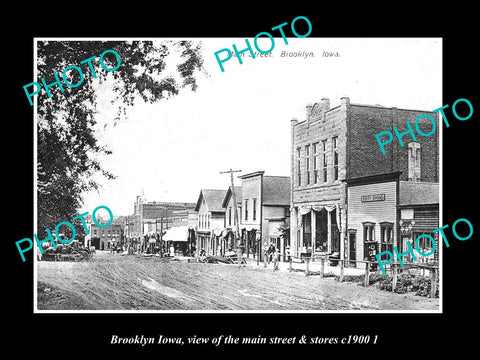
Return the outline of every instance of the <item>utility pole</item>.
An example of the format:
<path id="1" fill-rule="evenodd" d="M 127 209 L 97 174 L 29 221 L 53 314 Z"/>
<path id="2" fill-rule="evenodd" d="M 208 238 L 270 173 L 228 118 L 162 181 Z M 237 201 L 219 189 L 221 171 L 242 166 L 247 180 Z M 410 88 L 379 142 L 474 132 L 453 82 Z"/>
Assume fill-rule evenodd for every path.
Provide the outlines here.
<path id="1" fill-rule="evenodd" d="M 234 214 L 235 236 L 235 241 L 239 243 L 240 236 L 238 220 L 237 211 L 237 204 L 235 191 L 234 186 L 234 182 L 233 173 L 236 172 L 240 172 L 243 170 L 233 170 L 231 169 L 227 171 L 220 172 L 220 174 L 230 173 L 232 194 L 234 204 L 233 209 L 234 207 Z M 237 251 L 238 263 L 240 267 L 241 265 L 241 251 L 240 246 L 238 246 Z"/>

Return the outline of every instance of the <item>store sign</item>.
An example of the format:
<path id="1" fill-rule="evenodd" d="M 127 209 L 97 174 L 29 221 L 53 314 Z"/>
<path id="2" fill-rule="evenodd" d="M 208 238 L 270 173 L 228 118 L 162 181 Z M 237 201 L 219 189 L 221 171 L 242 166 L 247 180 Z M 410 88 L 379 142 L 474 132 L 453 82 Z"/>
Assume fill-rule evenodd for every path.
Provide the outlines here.
<path id="1" fill-rule="evenodd" d="M 367 195 L 361 196 L 361 202 L 368 202 L 381 201 L 385 201 L 385 194 L 374 194 L 370 195 Z"/>

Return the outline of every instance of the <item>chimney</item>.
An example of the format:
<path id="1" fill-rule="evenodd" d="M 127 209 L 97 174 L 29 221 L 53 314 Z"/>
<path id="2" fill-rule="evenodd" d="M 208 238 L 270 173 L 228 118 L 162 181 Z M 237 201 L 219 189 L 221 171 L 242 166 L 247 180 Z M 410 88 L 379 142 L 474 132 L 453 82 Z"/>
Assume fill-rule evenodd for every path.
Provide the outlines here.
<path id="1" fill-rule="evenodd" d="M 341 104 L 342 106 L 346 106 L 350 105 L 350 98 L 348 97 L 343 97 L 339 98 L 341 99 Z"/>
<path id="2" fill-rule="evenodd" d="M 306 117 L 308 121 L 308 117 L 309 118 L 311 114 L 312 108 L 313 107 L 312 104 L 307 104 L 306 107 Z"/>
<path id="3" fill-rule="evenodd" d="M 327 98 L 322 98 L 320 104 L 321 104 L 321 108 L 323 111 L 324 112 L 330 109 L 330 100 Z"/>

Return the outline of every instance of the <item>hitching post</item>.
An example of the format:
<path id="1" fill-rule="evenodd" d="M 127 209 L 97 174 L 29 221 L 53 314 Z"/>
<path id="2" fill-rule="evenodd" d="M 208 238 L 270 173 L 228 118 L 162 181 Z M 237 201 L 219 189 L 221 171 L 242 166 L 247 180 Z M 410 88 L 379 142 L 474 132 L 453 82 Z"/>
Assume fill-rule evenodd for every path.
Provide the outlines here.
<path id="1" fill-rule="evenodd" d="M 370 271 L 369 267 L 370 263 L 369 261 L 366 261 L 365 266 L 365 278 L 364 285 L 366 288 L 369 284 L 369 269 Z"/>
<path id="2" fill-rule="evenodd" d="M 321 262 L 321 267 L 320 276 L 322 277 L 324 276 L 325 266 L 325 261 L 326 261 L 325 257 L 322 257 L 320 258 Z"/>
<path id="3" fill-rule="evenodd" d="M 340 282 L 342 282 L 344 277 L 344 260 L 342 259 L 340 259 Z"/>

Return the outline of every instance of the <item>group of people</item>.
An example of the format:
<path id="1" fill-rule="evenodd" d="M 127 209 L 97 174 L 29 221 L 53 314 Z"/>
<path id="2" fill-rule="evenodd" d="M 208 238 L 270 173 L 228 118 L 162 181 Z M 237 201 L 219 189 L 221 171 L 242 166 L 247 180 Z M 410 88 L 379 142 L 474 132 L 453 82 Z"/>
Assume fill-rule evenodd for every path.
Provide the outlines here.
<path id="1" fill-rule="evenodd" d="M 273 271 L 275 271 L 279 269 L 278 267 L 280 259 L 280 251 L 272 242 L 265 251 L 265 256 L 267 260 L 268 266 L 272 261 L 273 263 Z M 290 252 L 289 247 L 288 245 L 285 249 L 285 257 L 286 261 L 290 261 Z"/>
<path id="2" fill-rule="evenodd" d="M 263 252 L 265 257 L 265 262 L 269 265 L 273 262 L 273 271 L 279 270 L 279 263 L 281 258 L 280 249 L 276 247 L 274 243 L 270 243 L 270 245 L 263 248 Z M 199 252 L 199 261 L 204 262 L 207 257 L 206 251 L 202 248 Z M 224 254 L 225 257 L 234 257 L 238 254 L 230 247 Z M 285 261 L 290 261 L 290 250 L 289 246 L 286 246 L 285 251 Z"/>

